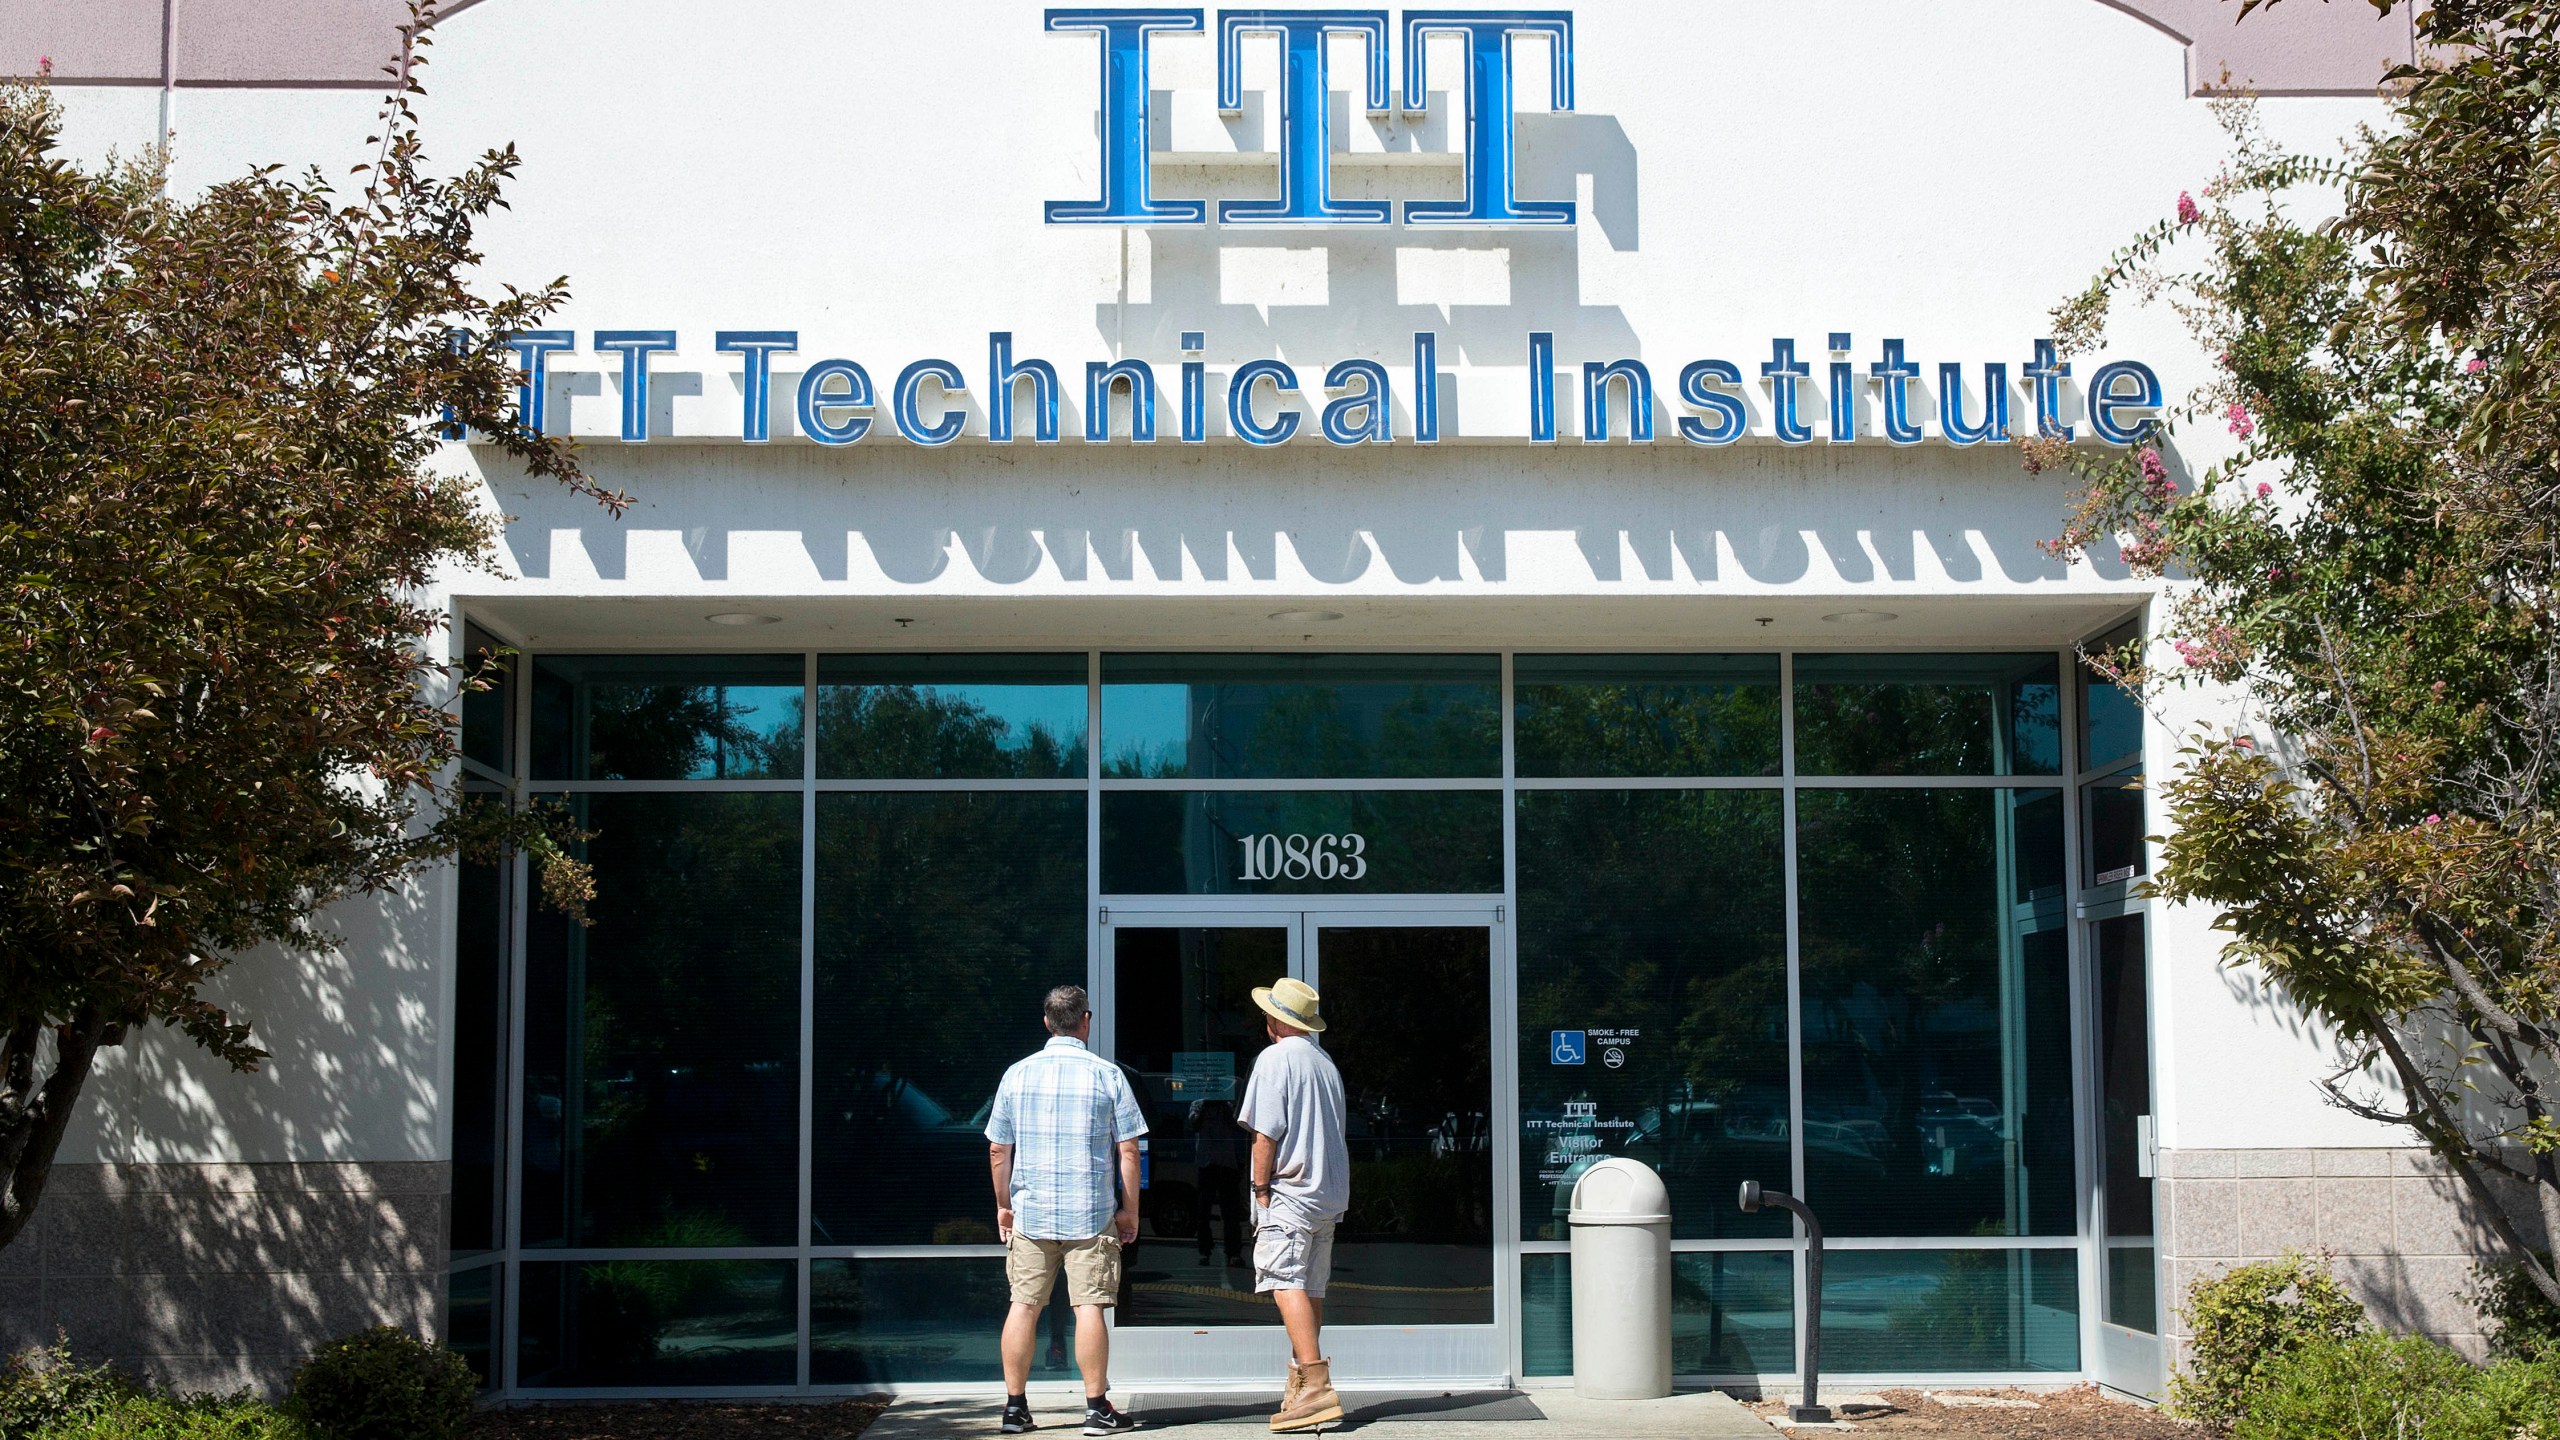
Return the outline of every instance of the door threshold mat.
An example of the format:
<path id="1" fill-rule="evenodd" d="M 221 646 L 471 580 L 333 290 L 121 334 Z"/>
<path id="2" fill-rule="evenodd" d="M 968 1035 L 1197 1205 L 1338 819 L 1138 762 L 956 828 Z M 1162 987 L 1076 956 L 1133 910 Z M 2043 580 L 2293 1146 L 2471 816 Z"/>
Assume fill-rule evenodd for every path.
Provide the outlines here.
<path id="1" fill-rule="evenodd" d="M 1325 1429 L 1353 1429 L 1365 1422 L 1463 1421 L 1467 1422 L 1542 1421 L 1547 1418 L 1528 1395 L 1517 1391 L 1343 1390 L 1345 1416 L 1341 1426 L 1328 1425 Z M 1265 1424 L 1278 1403 L 1278 1392 L 1140 1392 L 1131 1393 L 1123 1402 L 1124 1409 L 1150 1427 L 1199 1424 Z"/>

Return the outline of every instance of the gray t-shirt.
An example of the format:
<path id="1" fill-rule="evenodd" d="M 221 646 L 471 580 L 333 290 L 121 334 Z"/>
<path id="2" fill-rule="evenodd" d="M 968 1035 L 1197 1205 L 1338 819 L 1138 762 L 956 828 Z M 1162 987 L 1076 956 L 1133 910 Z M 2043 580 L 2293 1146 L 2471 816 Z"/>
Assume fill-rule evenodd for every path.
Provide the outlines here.
<path id="1" fill-rule="evenodd" d="M 1337 1220 L 1348 1210 L 1350 1166 L 1345 1139 L 1346 1107 L 1341 1076 L 1331 1059 L 1306 1036 L 1290 1036 L 1271 1045 L 1257 1058 L 1240 1105 L 1238 1120 L 1253 1132 L 1272 1138 L 1277 1146 L 1271 1203 L 1276 1217 L 1309 1225 Z"/>

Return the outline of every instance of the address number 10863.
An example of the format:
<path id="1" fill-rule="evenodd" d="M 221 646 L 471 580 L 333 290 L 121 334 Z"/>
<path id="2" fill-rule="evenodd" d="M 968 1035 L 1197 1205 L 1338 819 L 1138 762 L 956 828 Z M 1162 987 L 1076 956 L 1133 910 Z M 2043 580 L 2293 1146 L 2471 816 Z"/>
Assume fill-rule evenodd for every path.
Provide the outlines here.
<path id="1" fill-rule="evenodd" d="M 1302 879 L 1360 881 L 1367 872 L 1365 836 L 1354 833 L 1338 834 L 1262 834 L 1236 837 L 1242 853 L 1242 882 Z"/>

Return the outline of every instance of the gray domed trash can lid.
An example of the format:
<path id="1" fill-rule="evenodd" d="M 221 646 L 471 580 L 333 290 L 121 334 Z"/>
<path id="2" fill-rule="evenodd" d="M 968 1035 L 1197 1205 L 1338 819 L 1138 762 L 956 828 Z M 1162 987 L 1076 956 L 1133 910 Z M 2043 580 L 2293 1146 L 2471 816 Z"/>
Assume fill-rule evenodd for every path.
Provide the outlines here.
<path id="1" fill-rule="evenodd" d="M 1662 1179 L 1647 1165 L 1626 1157 L 1614 1157 L 1598 1162 L 1583 1173 L 1573 1187 L 1567 1221 L 1572 1226 L 1668 1225 L 1670 1218 L 1667 1189 Z"/>

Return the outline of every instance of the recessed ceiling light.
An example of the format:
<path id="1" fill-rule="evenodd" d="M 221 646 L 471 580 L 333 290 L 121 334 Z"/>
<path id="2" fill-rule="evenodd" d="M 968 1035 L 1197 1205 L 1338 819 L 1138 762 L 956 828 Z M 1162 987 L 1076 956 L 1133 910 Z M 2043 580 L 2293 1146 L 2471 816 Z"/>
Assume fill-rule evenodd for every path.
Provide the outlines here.
<path id="1" fill-rule="evenodd" d="M 1271 613 L 1267 618 L 1276 621 L 1316 623 L 1336 622 L 1345 618 L 1343 612 L 1319 609 L 1297 609 Z"/>
<path id="2" fill-rule="evenodd" d="M 1851 625 L 1872 625 L 1890 622 L 1899 618 L 1897 613 L 1866 609 L 1854 609 L 1822 615 L 1822 619 L 1828 623 Z"/>
<path id="3" fill-rule="evenodd" d="M 756 626 L 780 623 L 781 617 L 751 612 L 718 612 L 703 617 L 710 623 L 734 627 Z"/>

